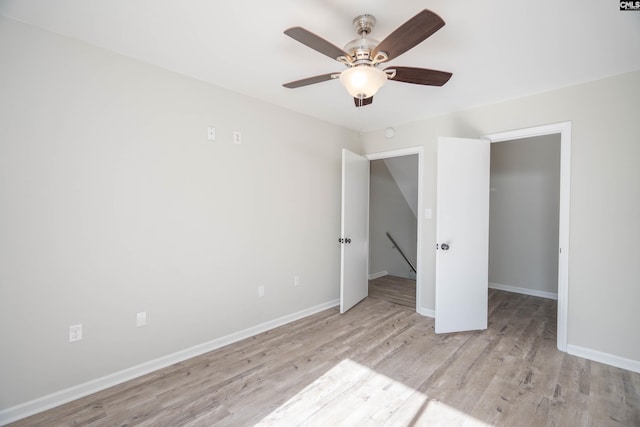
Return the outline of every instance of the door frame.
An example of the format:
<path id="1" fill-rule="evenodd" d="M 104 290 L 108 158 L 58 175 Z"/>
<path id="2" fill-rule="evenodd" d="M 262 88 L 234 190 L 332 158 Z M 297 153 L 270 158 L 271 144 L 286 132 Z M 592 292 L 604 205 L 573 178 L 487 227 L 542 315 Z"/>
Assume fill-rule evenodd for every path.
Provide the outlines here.
<path id="1" fill-rule="evenodd" d="M 424 147 L 419 146 L 380 152 L 363 155 L 370 161 L 418 154 L 418 188 L 417 219 L 417 237 L 416 260 L 416 313 L 433 318 L 433 311 L 425 309 L 421 306 L 422 296 L 422 278 L 423 270 L 422 266 L 423 262 L 422 254 L 423 208 L 423 165 Z"/>
<path id="2" fill-rule="evenodd" d="M 497 133 L 483 136 L 492 143 L 507 141 L 514 141 L 520 139 L 553 134 L 560 134 L 561 145 L 560 156 L 560 193 L 559 216 L 559 242 L 558 265 L 558 289 L 557 338 L 557 347 L 560 351 L 567 352 L 568 338 L 567 332 L 568 327 L 569 283 L 569 243 L 570 221 L 570 177 L 571 133 L 572 123 L 568 121 L 557 123 Z"/>

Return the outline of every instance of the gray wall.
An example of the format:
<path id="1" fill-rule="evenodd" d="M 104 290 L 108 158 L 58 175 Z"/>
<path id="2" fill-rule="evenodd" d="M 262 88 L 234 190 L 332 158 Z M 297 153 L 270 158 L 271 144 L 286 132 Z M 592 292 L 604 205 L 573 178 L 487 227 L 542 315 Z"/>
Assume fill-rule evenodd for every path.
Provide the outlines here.
<path id="1" fill-rule="evenodd" d="M 423 168 L 424 172 L 422 192 L 424 207 L 435 209 L 436 191 L 436 149 L 438 136 L 478 137 L 499 132 L 567 121 L 572 121 L 571 172 L 568 337 L 568 344 L 640 362 L 640 344 L 636 326 L 640 324 L 640 311 L 637 306 L 640 299 L 640 197 L 640 168 L 637 163 L 640 158 L 640 121 L 637 116 L 640 109 L 640 70 L 622 75 L 496 104 L 445 115 L 395 127 L 395 138 L 387 140 L 382 130 L 364 134 L 364 145 L 368 154 L 418 145 L 424 147 Z M 420 307 L 434 310 L 435 274 L 435 242 L 436 220 L 422 219 L 423 223 L 422 248 L 424 272 L 420 285 L 422 292 Z"/>
<path id="2" fill-rule="evenodd" d="M 389 232 L 411 262 L 415 265 L 417 248 L 417 223 L 416 218 L 407 201 L 387 167 L 386 160 L 374 160 L 370 162 L 371 167 L 370 182 L 370 233 L 369 240 L 370 244 L 369 267 L 370 275 L 386 271 L 390 275 L 407 278 L 415 278 L 411 269 L 386 236 L 386 232 Z M 405 161 L 413 159 L 414 166 L 417 170 L 417 154 L 404 159 Z"/>
<path id="3" fill-rule="evenodd" d="M 7 19 L 0 18 L 0 243 L 0 410 L 69 387 L 284 316 L 339 298 L 339 245 L 334 241 L 340 230 L 340 148 L 361 151 L 359 136 L 352 132 Z M 83 323 L 84 340 L 68 343 L 68 326 Z M 135 313 L 147 311 L 148 326 L 135 328 Z M 207 126 L 216 126 L 218 141 L 207 142 Z M 242 130 L 243 144 L 232 144 L 232 131 Z M 266 296 L 258 298 L 258 285 L 266 286 Z M 301 286 L 293 287 L 293 275 L 300 275 Z"/>
<path id="4" fill-rule="evenodd" d="M 560 134 L 490 144 L 491 146 L 490 232 L 489 237 L 489 283 L 557 294 L 558 276 L 558 254 L 560 167 Z"/>
<path id="5" fill-rule="evenodd" d="M 397 157 L 385 158 L 384 162 L 403 195 L 414 215 L 417 216 L 418 202 L 418 162 L 417 155 L 406 155 Z"/>

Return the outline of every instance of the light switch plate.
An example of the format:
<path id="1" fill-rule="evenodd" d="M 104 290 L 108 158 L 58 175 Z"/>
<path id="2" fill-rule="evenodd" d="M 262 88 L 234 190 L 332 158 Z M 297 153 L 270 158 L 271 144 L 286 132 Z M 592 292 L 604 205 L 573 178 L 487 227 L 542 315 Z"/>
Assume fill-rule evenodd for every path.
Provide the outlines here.
<path id="1" fill-rule="evenodd" d="M 136 315 L 136 326 L 139 327 L 145 326 L 146 324 L 147 319 L 146 318 L 146 312 L 138 312 Z"/>

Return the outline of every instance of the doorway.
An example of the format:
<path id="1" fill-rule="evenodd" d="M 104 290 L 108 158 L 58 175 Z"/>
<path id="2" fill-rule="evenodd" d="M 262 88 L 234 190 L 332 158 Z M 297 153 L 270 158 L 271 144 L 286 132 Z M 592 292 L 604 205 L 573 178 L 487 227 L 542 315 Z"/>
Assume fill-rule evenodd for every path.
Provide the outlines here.
<path id="1" fill-rule="evenodd" d="M 409 148 L 365 155 L 372 165 L 372 171 L 376 168 L 381 170 L 381 174 L 387 174 L 400 182 L 396 192 L 393 200 L 370 200 L 370 221 L 373 225 L 369 239 L 371 248 L 369 264 L 372 267 L 369 272 L 371 281 L 370 292 L 374 295 L 380 295 L 381 286 L 393 293 L 392 287 L 396 287 L 399 292 L 396 300 L 392 295 L 389 300 L 396 303 L 403 301 L 405 305 L 413 304 L 413 308 L 420 314 L 421 289 L 421 249 L 420 238 L 422 231 L 421 219 L 422 203 L 421 191 L 422 183 L 422 147 Z M 413 226 L 393 229 L 392 222 L 385 224 L 386 220 L 401 214 L 400 222 L 413 221 Z M 375 262 L 382 257 L 393 258 L 388 268 L 379 268 L 380 263 Z M 380 204 L 388 207 L 377 213 L 380 220 L 376 221 L 376 210 L 380 209 Z M 411 164 L 415 171 L 403 170 Z M 376 177 L 372 172 L 371 181 L 372 185 Z M 407 289 L 407 285 L 413 283 L 413 289 Z M 393 204 L 393 209 L 388 208 Z"/>
<path id="2" fill-rule="evenodd" d="M 560 135 L 560 166 L 558 224 L 558 242 L 557 251 L 558 263 L 557 298 L 558 302 L 557 325 L 557 347 L 560 351 L 567 352 L 568 310 L 569 249 L 570 197 L 570 164 L 571 142 L 571 121 L 558 123 L 488 135 L 484 137 L 492 143 L 507 141 L 516 141 L 546 135 Z"/>
<path id="3" fill-rule="evenodd" d="M 559 223 L 560 157 L 560 134 L 551 134 L 491 144 L 489 238 L 489 288 L 557 300 L 558 286 L 558 259 L 557 255 Z"/>

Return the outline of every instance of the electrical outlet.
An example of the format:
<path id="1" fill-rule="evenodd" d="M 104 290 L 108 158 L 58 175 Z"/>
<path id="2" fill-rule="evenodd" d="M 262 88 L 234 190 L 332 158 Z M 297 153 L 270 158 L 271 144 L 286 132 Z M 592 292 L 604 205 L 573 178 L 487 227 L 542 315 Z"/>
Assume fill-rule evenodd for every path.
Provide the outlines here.
<path id="1" fill-rule="evenodd" d="M 146 324 L 147 319 L 146 318 L 146 312 L 138 312 L 136 315 L 136 326 L 139 327 L 145 326 Z"/>
<path id="2" fill-rule="evenodd" d="M 294 287 L 296 287 L 300 286 L 300 276 L 296 276 L 298 275 L 294 276 Z"/>
<path id="3" fill-rule="evenodd" d="M 265 293 L 265 289 L 264 285 L 262 285 L 258 287 L 258 296 L 260 297 L 264 297 Z"/>
<path id="4" fill-rule="evenodd" d="M 78 341 L 82 339 L 82 326 L 81 324 L 77 324 L 75 325 L 71 325 L 69 328 L 69 342 L 71 342 Z"/>
<path id="5" fill-rule="evenodd" d="M 234 131 L 233 134 L 233 142 L 236 144 L 241 144 L 241 132 L 239 131 Z"/>
<path id="6" fill-rule="evenodd" d="M 207 135 L 208 141 L 215 141 L 216 139 L 216 132 L 215 127 L 208 127 L 208 131 Z"/>

